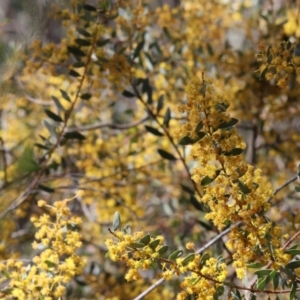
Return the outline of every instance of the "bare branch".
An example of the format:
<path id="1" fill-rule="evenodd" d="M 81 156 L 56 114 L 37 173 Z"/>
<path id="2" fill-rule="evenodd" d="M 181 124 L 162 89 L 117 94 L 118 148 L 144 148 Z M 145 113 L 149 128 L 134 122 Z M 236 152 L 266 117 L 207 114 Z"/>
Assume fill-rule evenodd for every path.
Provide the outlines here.
<path id="1" fill-rule="evenodd" d="M 118 129 L 122 130 L 131 128 L 139 125 L 145 122 L 149 117 L 150 116 L 147 116 L 142 119 L 132 123 L 124 124 L 119 124 L 108 122 L 101 122 L 90 125 L 83 126 L 73 127 L 66 128 L 65 132 L 84 131 L 88 131 L 98 129 L 100 128 L 107 127 L 114 129 Z"/>

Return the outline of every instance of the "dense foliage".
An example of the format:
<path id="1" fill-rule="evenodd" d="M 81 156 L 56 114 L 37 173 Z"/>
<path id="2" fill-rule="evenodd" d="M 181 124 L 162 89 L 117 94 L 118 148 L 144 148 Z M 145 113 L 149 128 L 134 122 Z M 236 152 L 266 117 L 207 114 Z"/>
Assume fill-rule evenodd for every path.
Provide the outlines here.
<path id="1" fill-rule="evenodd" d="M 300 99 L 300 6 L 294 1 L 221 1 L 185 0 L 164 4 L 148 1 L 70 0 L 41 8 L 46 27 L 52 26 L 52 36 L 38 33 L 34 41 L 23 42 L 20 48 L 16 41 L 5 42 L 5 34 L 0 45 L 1 92 L 0 165 L 0 226 L 2 231 L 0 247 L 0 299 L 177 299 L 298 299 L 300 261 L 297 246 L 299 233 L 300 151 Z"/>

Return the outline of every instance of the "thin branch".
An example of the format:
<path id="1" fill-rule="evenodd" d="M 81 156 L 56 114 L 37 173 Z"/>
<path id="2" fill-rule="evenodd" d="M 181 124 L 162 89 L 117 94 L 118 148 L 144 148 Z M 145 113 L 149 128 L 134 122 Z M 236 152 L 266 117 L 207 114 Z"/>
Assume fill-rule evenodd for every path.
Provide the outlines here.
<path id="1" fill-rule="evenodd" d="M 268 202 L 270 202 L 275 195 L 280 191 L 291 183 L 297 180 L 297 178 L 299 177 L 295 176 L 294 177 L 285 182 L 284 184 L 277 188 L 274 192 L 272 196 L 271 195 L 267 201 Z"/>
<path id="2" fill-rule="evenodd" d="M 23 192 L 7 207 L 0 213 L 0 219 L 4 217 L 9 211 L 13 210 L 25 201 L 31 193 L 34 188 L 38 185 L 43 174 L 47 167 L 48 163 L 51 159 L 52 155 L 55 150 L 60 144 L 63 138 L 69 120 L 74 109 L 75 105 L 80 98 L 80 94 L 83 87 L 84 82 L 86 78 L 88 70 L 88 66 L 90 63 L 92 58 L 92 54 L 96 45 L 97 34 L 98 32 L 98 28 L 97 26 L 93 36 L 92 43 L 87 55 L 86 64 L 85 62 L 84 72 L 79 81 L 78 89 L 77 90 L 73 101 L 70 108 L 66 113 L 64 122 L 61 130 L 57 136 L 56 142 L 48 152 L 48 158 L 44 160 L 42 165 L 36 176 L 32 181 L 24 192 Z M 98 16 L 97 25 L 98 25 L 100 20 L 100 16 Z"/>
<path id="3" fill-rule="evenodd" d="M 3 165 L 4 179 L 4 183 L 7 183 L 7 167 L 6 154 L 5 145 L 3 140 L 0 136 L 1 149 L 3 161 Z"/>
<path id="4" fill-rule="evenodd" d="M 90 125 L 83 126 L 73 127 L 66 128 L 66 132 L 83 131 L 88 131 L 97 129 L 105 127 L 108 127 L 114 129 L 118 129 L 122 130 L 127 129 L 138 126 L 139 125 L 143 123 L 150 118 L 148 116 L 140 120 L 136 121 L 132 123 L 124 124 L 119 124 L 108 122 L 101 122 Z"/>

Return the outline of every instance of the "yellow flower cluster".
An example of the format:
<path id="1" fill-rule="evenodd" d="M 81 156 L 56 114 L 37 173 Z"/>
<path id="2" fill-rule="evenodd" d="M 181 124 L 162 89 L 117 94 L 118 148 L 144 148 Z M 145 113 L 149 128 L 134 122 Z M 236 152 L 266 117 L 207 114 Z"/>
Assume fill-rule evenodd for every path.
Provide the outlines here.
<path id="1" fill-rule="evenodd" d="M 202 256 L 200 254 L 192 253 L 182 258 L 183 251 L 179 250 L 174 251 L 167 259 L 162 256 L 168 251 L 168 246 L 163 246 L 164 239 L 162 236 L 152 237 L 148 234 L 146 235 L 142 232 L 138 232 L 131 234 L 121 231 L 111 232 L 119 241 L 115 241 L 109 238 L 106 242 L 108 249 L 107 255 L 114 261 L 124 261 L 130 268 L 125 276 L 126 281 L 138 280 L 142 278 L 139 273 L 140 269 L 144 270 L 156 268 L 160 262 L 162 270 L 160 277 L 166 280 L 171 280 L 175 276 L 185 275 L 184 279 L 180 286 L 184 290 L 176 296 L 178 300 L 185 299 L 190 295 L 194 295 L 198 299 L 212 299 L 218 293 L 218 289 L 222 287 L 227 275 L 226 264 L 219 260 L 213 258 L 209 258 L 207 254 Z M 186 244 L 186 249 L 196 251 L 193 243 L 190 242 Z"/>
<path id="2" fill-rule="evenodd" d="M 211 220 L 220 230 L 227 225 L 242 221 L 242 226 L 233 230 L 229 236 L 228 247 L 234 251 L 234 265 L 237 269 L 238 275 L 242 279 L 247 263 L 255 261 L 265 263 L 270 260 L 274 261 L 274 265 L 285 264 L 289 258 L 280 251 L 275 253 L 272 248 L 280 248 L 281 230 L 273 225 L 264 215 L 271 205 L 267 202 L 272 193 L 271 186 L 261 174 L 261 170 L 246 164 L 242 155 L 245 145 L 242 138 L 233 127 L 239 121 L 227 115 L 226 110 L 229 105 L 222 95 L 216 92 L 213 87 L 210 79 L 206 80 L 195 78 L 187 88 L 187 103 L 180 106 L 180 110 L 188 113 L 188 123 L 182 126 L 179 132 L 181 144 L 193 144 L 193 157 L 199 161 L 200 166 L 194 169 L 193 180 L 204 187 L 204 194 L 201 200 L 209 209 L 206 219 Z"/>
<path id="3" fill-rule="evenodd" d="M 261 62 L 261 66 L 258 71 L 260 72 L 260 77 L 269 80 L 274 80 L 277 85 L 282 88 L 287 88 L 287 87 L 291 74 L 295 73 L 297 82 L 300 83 L 300 44 L 293 44 L 290 42 L 282 42 L 278 45 L 269 45 L 267 49 L 264 45 L 260 45 L 260 52 L 256 54 L 257 60 Z"/>
<path id="4" fill-rule="evenodd" d="M 66 199 L 62 201 L 55 202 L 53 206 L 47 205 L 44 200 L 39 200 L 38 206 L 50 209 L 50 215 L 45 214 L 38 218 L 32 218 L 33 225 L 39 229 L 35 236 L 35 240 L 32 245 L 34 249 L 39 250 L 40 254 L 36 256 L 27 264 L 23 261 L 10 259 L 0 264 L 0 271 L 6 276 L 0 280 L 8 288 L 1 291 L 6 299 L 16 299 L 20 300 L 31 299 L 41 299 L 50 300 L 57 299 L 63 296 L 66 290 L 65 285 L 75 276 L 81 273 L 86 261 L 79 256 L 75 254 L 76 250 L 81 247 L 80 234 L 76 231 L 76 227 L 81 223 L 81 219 L 75 216 L 71 216 L 71 212 L 67 206 L 68 202 L 73 199 Z"/>

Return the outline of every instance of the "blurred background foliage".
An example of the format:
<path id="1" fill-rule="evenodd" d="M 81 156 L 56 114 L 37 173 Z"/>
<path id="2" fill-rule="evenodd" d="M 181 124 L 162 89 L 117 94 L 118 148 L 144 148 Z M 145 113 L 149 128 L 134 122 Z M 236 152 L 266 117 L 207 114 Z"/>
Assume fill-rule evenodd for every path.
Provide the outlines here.
<path id="1" fill-rule="evenodd" d="M 123 278 L 124 266 L 113 265 L 104 259 L 105 249 L 104 244 L 114 211 L 119 210 L 124 224 L 129 224 L 135 229 L 164 235 L 170 247 L 182 247 L 188 241 L 193 241 L 199 248 L 218 231 L 204 217 L 206 209 L 199 201 L 203 189 L 191 181 L 191 175 L 196 164 L 189 147 L 178 146 L 178 128 L 185 120 L 185 116 L 178 112 L 178 106 L 186 100 L 185 87 L 194 76 L 213 77 L 215 87 L 230 101 L 229 113 L 239 120 L 238 128 L 247 143 L 246 156 L 247 162 L 261 168 L 275 189 L 296 173 L 296 165 L 300 161 L 299 96 L 299 74 L 277 70 L 280 76 L 286 77 L 284 89 L 276 79 L 269 80 L 259 72 L 260 66 L 254 55 L 261 50 L 284 41 L 298 44 L 300 39 L 299 4 L 295 1 L 187 1 L 109 1 L 107 12 L 97 18 L 95 12 L 82 9 L 82 1 L 34 1 L 2 0 L 0 4 L 0 143 L 1 147 L 0 168 L 0 211 L 6 214 L 1 220 L 0 256 L 5 260 L 13 254 L 17 257 L 30 257 L 34 231 L 29 221 L 30 216 L 44 213 L 35 203 L 42 198 L 50 202 L 70 197 L 79 189 L 85 190 L 85 195 L 73 203 L 72 211 L 84 218 L 82 229 L 84 246 L 82 250 L 88 261 L 85 273 L 70 284 L 68 299 L 131 299 L 145 289 L 155 276 L 154 271 L 145 273 L 144 280 L 127 284 Z M 293 187 L 288 187 L 273 200 L 269 214 L 290 236 L 299 228 L 298 197 Z M 178 282 L 170 282 L 149 295 L 147 299 L 174 299 Z M 92 35 L 97 28 L 96 43 L 88 68 L 84 69 Z M 49 155 L 49 149 L 57 144 L 58 134 L 65 124 L 64 133 L 70 134 Z M 15 209 L 10 209 L 36 178 L 38 174 L 40 178 Z M 223 254 L 224 248 L 222 240 L 209 250 L 215 255 Z M 72 107 L 83 71 L 86 75 L 80 89 L 80 98 Z M 88 1 L 87 4 L 102 8 L 104 1 Z M 64 115 L 72 108 L 68 124 L 64 123 Z M 42 174 L 38 173 L 45 160 L 47 164 Z"/>

